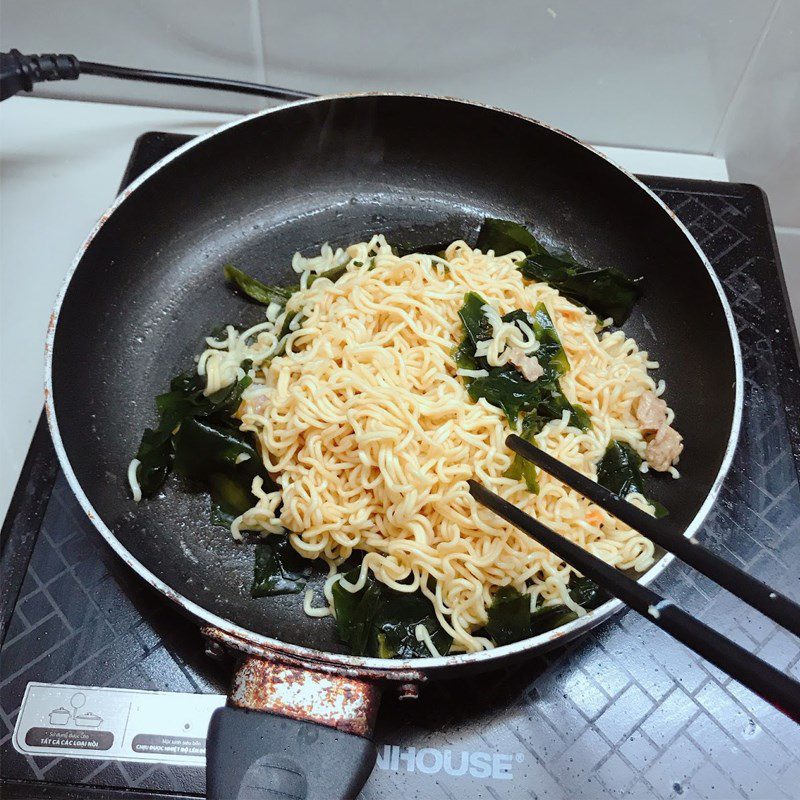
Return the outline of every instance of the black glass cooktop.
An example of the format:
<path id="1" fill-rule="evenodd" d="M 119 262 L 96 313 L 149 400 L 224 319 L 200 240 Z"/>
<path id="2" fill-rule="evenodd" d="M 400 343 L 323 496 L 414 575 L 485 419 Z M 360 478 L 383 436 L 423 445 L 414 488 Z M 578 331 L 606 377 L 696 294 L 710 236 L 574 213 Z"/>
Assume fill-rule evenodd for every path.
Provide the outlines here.
<path id="1" fill-rule="evenodd" d="M 361 798 L 577 800 L 581 798 L 794 798 L 800 785 L 800 728 L 638 616 L 623 613 L 566 648 L 505 671 L 425 687 L 416 703 L 385 697 L 377 731 L 380 760 Z M 225 694 L 229 670 L 206 656 L 198 629 L 117 559 L 88 522 L 59 471 L 44 421 L 40 423 L 3 528 L 3 639 L 0 666 L 0 745 L 4 797 L 196 797 L 204 795 L 203 767 L 25 755 L 14 748 L 12 733 L 28 682 L 198 693 Z M 744 425 L 734 464 L 699 538 L 749 571 L 796 598 L 800 597 L 800 375 L 798 351 L 766 200 L 758 188 L 746 185 L 645 177 L 646 181 L 688 226 L 712 262 L 734 310 L 743 348 L 746 391 Z M 722 590 L 682 565 L 672 564 L 655 584 L 692 612 L 768 660 L 800 677 L 799 642 L 754 612 L 746 612 Z M 150 132 L 137 141 L 122 185 L 189 137 Z"/>

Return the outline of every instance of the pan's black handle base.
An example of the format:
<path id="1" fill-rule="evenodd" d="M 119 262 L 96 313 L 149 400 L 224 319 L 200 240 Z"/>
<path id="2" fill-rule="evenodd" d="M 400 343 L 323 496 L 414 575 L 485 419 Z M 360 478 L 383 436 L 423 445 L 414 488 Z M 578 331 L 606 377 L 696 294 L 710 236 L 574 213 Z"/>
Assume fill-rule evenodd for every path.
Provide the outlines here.
<path id="1" fill-rule="evenodd" d="M 371 773 L 377 755 L 373 741 L 322 725 L 267 713 L 226 706 L 216 710 L 212 717 L 208 732 L 206 779 L 208 800 L 347 800 L 355 798 Z"/>

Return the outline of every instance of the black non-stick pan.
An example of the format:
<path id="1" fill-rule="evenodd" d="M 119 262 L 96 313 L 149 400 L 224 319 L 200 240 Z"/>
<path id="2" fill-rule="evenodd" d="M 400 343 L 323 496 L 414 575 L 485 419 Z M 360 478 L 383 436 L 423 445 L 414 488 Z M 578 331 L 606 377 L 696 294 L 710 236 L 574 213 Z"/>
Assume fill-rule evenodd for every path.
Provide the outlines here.
<path id="1" fill-rule="evenodd" d="M 615 600 L 561 629 L 492 651 L 407 662 L 352 657 L 337 640 L 332 620 L 305 617 L 299 595 L 251 600 L 252 550 L 208 524 L 207 498 L 173 477 L 162 495 L 137 506 L 130 498 L 125 475 L 143 428 L 155 420 L 153 400 L 177 370 L 189 367 L 209 330 L 221 323 L 250 324 L 263 318 L 263 309 L 248 304 L 225 287 L 221 266 L 230 261 L 269 283 L 291 282 L 290 259 L 296 249 L 310 255 L 326 242 L 345 245 L 383 231 L 391 242 L 410 247 L 462 238 L 471 241 L 485 215 L 517 220 L 589 265 L 615 265 L 631 276 L 644 276 L 644 295 L 624 329 L 658 361 L 686 448 L 680 462 L 681 481 L 662 476 L 649 482 L 654 496 L 668 507 L 674 524 L 692 534 L 712 503 L 731 458 L 741 415 L 741 362 L 730 310 L 707 260 L 682 225 L 643 185 L 576 139 L 518 115 L 450 99 L 396 95 L 355 95 L 307 100 L 242 119 L 171 154 L 127 189 L 90 235 L 79 254 L 54 312 L 48 344 L 47 408 L 57 451 L 74 491 L 103 536 L 138 573 L 205 624 L 206 636 L 248 656 L 235 678 L 231 704 L 214 720 L 209 745 L 209 792 L 214 797 L 236 797 L 240 784 L 275 788 L 301 796 L 330 798 L 354 793 L 369 771 L 371 749 L 363 743 L 376 709 L 374 682 L 398 681 L 412 695 L 418 682 L 456 670 L 480 669 L 542 650 L 588 629 L 620 607 Z M 650 580 L 667 564 L 664 558 L 643 580 Z"/>

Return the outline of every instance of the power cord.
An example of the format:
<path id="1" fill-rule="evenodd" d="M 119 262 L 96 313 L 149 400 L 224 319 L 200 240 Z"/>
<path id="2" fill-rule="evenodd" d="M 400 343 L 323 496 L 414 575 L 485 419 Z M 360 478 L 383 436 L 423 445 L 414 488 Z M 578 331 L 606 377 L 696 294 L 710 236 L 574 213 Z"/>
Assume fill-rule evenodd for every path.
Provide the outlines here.
<path id="1" fill-rule="evenodd" d="M 63 80 L 75 80 L 82 74 L 113 78 L 227 91 L 260 96 L 287 101 L 309 98 L 312 94 L 249 82 L 118 66 L 88 61 L 79 61 L 74 55 L 58 54 L 23 55 L 19 50 L 13 49 L 9 52 L 0 52 L 0 102 L 22 91 L 30 92 L 36 83 Z"/>

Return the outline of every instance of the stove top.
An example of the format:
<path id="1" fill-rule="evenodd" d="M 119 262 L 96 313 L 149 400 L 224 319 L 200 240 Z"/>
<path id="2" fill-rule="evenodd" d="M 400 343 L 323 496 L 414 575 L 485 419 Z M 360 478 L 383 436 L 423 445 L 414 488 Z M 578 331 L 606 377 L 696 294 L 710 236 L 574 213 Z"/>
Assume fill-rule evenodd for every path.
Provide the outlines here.
<path id="1" fill-rule="evenodd" d="M 379 763 L 361 795 L 362 800 L 385 798 L 472 798 L 561 800 L 609 796 L 635 798 L 792 798 L 800 784 L 800 728 L 637 615 L 621 614 L 571 645 L 511 669 L 424 687 L 417 703 L 385 696 L 377 730 Z M 74 724 L 70 736 L 82 746 L 102 748 L 101 719 L 88 686 L 171 693 L 166 696 L 122 693 L 136 709 L 146 701 L 167 704 L 186 693 L 209 695 L 206 705 L 222 704 L 230 669 L 206 656 L 198 629 L 113 555 L 80 509 L 58 468 L 45 423 L 40 421 L 3 529 L 2 644 L 0 667 L 0 748 L 5 797 L 117 798 L 200 797 L 204 794 L 203 757 L 172 760 L 147 739 L 148 761 L 118 760 L 111 756 L 54 757 L 24 753 L 13 732 L 30 682 L 56 685 L 29 689 L 25 714 L 36 692 L 51 692 L 42 699 L 51 726 Z M 660 178 L 644 179 L 688 226 L 714 265 L 734 309 L 743 349 L 746 388 L 744 425 L 735 459 L 717 503 L 698 536 L 703 542 L 791 596 L 800 597 L 800 371 L 797 346 L 766 200 L 755 186 Z M 672 564 L 654 585 L 690 611 L 773 663 L 800 677 L 800 646 L 796 640 L 681 564 Z M 137 140 L 122 186 L 189 137 L 151 132 Z M 202 747 L 204 731 L 188 731 L 167 747 Z"/>

